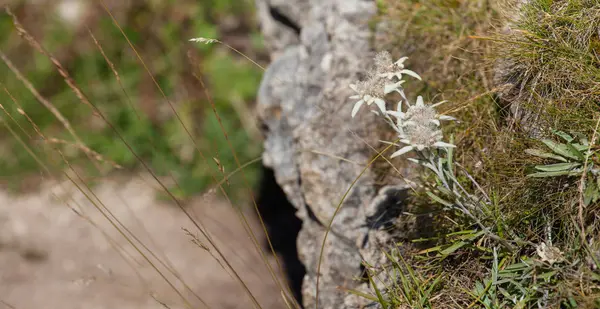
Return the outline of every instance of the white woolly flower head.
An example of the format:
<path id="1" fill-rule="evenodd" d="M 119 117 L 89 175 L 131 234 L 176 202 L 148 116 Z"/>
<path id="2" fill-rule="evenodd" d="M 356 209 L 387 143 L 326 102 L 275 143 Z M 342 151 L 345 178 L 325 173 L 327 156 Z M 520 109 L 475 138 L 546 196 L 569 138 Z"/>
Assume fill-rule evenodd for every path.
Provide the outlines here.
<path id="1" fill-rule="evenodd" d="M 377 72 L 383 77 L 384 77 L 392 81 L 396 76 L 397 80 L 402 80 L 403 74 L 408 75 L 417 79 L 421 81 L 421 77 L 413 71 L 406 69 L 404 63 L 409 57 L 402 57 L 394 63 L 389 52 L 383 51 L 378 53 L 375 57 L 375 64 Z"/>
<path id="2" fill-rule="evenodd" d="M 453 117 L 437 114 L 435 107 L 444 102 L 442 102 L 432 105 L 425 105 L 422 97 L 418 96 L 416 104 L 409 106 L 406 112 L 402 112 L 400 103 L 397 111 L 387 111 L 387 114 L 396 117 L 396 124 L 395 129 L 398 133 L 401 142 L 407 145 L 403 147 L 399 150 L 392 154 L 392 158 L 406 153 L 415 149 L 421 151 L 425 149 L 434 148 L 445 149 L 449 147 L 455 147 L 454 145 L 442 141 L 443 136 L 440 127 L 440 120 L 453 120 Z"/>
<path id="3" fill-rule="evenodd" d="M 383 51 L 376 54 L 374 60 L 375 68 L 369 72 L 366 79 L 350 85 L 350 88 L 356 93 L 349 98 L 357 100 L 354 104 L 352 111 L 353 118 L 364 104 L 370 105 L 375 103 L 384 116 L 386 112 L 385 101 L 385 96 L 393 92 L 397 92 L 401 94 L 404 99 L 406 99 L 402 86 L 405 80 L 402 80 L 403 74 L 408 75 L 421 80 L 421 77 L 416 73 L 410 70 L 405 69 L 404 62 L 409 58 L 403 57 L 394 63 L 391 56 L 387 51 Z M 377 114 L 380 112 L 373 111 Z"/>
<path id="4" fill-rule="evenodd" d="M 386 114 L 386 108 L 384 99 L 385 95 L 392 91 L 389 88 L 386 80 L 374 74 L 369 74 L 368 78 L 364 81 L 360 81 L 355 84 L 351 84 L 350 88 L 356 93 L 349 98 L 359 100 L 354 105 L 351 116 L 354 117 L 362 105 L 366 103 L 367 105 L 376 104 L 382 114 Z"/>

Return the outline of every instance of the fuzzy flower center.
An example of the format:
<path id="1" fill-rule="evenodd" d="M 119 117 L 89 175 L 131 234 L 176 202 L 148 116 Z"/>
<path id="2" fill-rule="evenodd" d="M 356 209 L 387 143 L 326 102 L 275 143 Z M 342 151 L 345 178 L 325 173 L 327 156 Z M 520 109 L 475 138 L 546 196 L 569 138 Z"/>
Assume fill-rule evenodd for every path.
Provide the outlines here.
<path id="1" fill-rule="evenodd" d="M 416 123 L 414 124 L 409 124 L 403 127 L 403 135 L 400 137 L 406 139 L 410 142 L 411 145 L 426 147 L 425 148 L 433 147 L 435 143 L 439 142 L 442 138 L 442 133 L 435 124 L 428 124 Z"/>
<path id="2" fill-rule="evenodd" d="M 386 80 L 372 75 L 367 80 L 358 82 L 356 86 L 359 93 L 363 95 L 368 95 L 372 97 L 376 97 L 380 98 L 384 96 L 384 92 L 386 83 Z"/>
<path id="3" fill-rule="evenodd" d="M 437 114 L 434 108 L 426 105 L 422 106 L 418 106 L 414 105 L 409 107 L 405 115 L 405 121 L 410 121 L 414 122 L 418 124 L 424 124 L 428 123 L 432 120 L 436 119 Z"/>

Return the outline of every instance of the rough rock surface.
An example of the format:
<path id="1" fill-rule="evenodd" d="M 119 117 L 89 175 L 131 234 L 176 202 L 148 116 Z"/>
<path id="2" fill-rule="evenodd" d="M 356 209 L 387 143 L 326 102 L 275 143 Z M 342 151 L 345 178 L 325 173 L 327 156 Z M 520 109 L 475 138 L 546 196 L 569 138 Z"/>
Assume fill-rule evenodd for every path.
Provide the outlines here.
<path id="1" fill-rule="evenodd" d="M 343 300 L 349 295 L 338 287 L 360 288 L 361 264 L 365 253 L 363 248 L 379 249 L 373 243 L 367 218 L 375 212 L 378 203 L 373 202 L 378 190 L 374 171 L 368 170 L 352 185 L 368 162 L 375 156 L 382 129 L 381 122 L 371 113 L 365 111 L 352 120 L 350 113 L 353 103 L 348 97 L 352 94 L 348 85 L 357 80 L 362 72 L 372 64 L 371 32 L 369 22 L 376 12 L 375 1 L 353 0 L 256 0 L 262 29 L 273 60 L 263 78 L 258 97 L 258 115 L 264 125 L 265 141 L 264 164 L 274 169 L 277 181 L 297 210 L 297 215 L 304 222 L 297 240 L 300 259 L 307 268 L 302 291 L 304 308 L 315 308 L 318 264 L 325 229 L 346 191 L 352 187 L 334 221 L 324 249 L 319 282 L 319 308 L 347 308 L 358 307 L 356 301 Z"/>

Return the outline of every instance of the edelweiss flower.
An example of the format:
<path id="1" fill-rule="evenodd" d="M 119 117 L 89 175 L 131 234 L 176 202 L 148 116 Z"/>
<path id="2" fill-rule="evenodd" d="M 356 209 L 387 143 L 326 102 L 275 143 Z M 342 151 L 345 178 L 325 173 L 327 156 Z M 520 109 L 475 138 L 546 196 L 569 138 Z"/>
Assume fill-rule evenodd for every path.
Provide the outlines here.
<path id="1" fill-rule="evenodd" d="M 398 125 L 402 127 L 402 124 L 409 125 L 411 122 L 419 124 L 431 123 L 437 125 L 435 126 L 440 126 L 440 120 L 457 120 L 453 117 L 445 115 L 439 115 L 434 108 L 446 102 L 444 101 L 440 102 L 430 105 L 425 105 L 422 96 L 418 96 L 417 100 L 415 105 L 409 105 L 405 114 L 401 110 L 401 104 L 398 105 L 397 111 L 387 111 L 387 114 L 394 116 L 398 119 Z"/>
<path id="2" fill-rule="evenodd" d="M 385 80 L 372 74 L 366 81 L 361 81 L 356 84 L 350 84 L 351 89 L 357 93 L 349 97 L 352 99 L 359 99 L 359 101 L 354 104 L 351 115 L 353 118 L 365 102 L 368 105 L 375 103 L 383 115 L 386 113 L 386 109 L 384 96 L 396 89 L 389 89 L 385 83 Z"/>
<path id="3" fill-rule="evenodd" d="M 444 102 L 442 102 L 432 105 L 425 105 L 421 96 L 419 96 L 415 105 L 410 105 L 405 113 L 401 111 L 401 106 L 399 103 L 397 111 L 387 111 L 388 114 L 396 117 L 397 121 L 395 128 L 399 134 L 400 142 L 408 145 L 402 148 L 391 155 L 391 159 L 416 149 L 420 151 L 427 148 L 437 148 L 444 149 L 456 146 L 442 141 L 442 133 L 439 128 L 440 124 L 440 120 L 454 120 L 453 117 L 437 114 L 434 108 Z"/>
<path id="4" fill-rule="evenodd" d="M 397 62 L 392 62 L 391 55 L 386 51 L 382 51 L 375 56 L 375 62 L 377 70 L 381 76 L 391 80 L 395 77 L 399 80 L 402 80 L 402 74 L 406 74 L 419 80 L 421 80 L 421 78 L 418 74 L 411 70 L 405 69 L 404 63 L 409 57 L 403 57 L 396 61 Z"/>

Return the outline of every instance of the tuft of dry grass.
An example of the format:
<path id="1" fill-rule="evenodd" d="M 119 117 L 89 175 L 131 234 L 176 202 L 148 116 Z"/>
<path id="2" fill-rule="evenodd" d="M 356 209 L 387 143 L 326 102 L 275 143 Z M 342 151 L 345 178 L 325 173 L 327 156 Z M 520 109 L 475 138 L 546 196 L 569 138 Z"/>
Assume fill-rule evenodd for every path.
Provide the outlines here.
<path id="1" fill-rule="evenodd" d="M 586 0 L 564 1 L 533 0 L 517 5 L 517 1 L 413 0 L 409 1 L 381 1 L 376 42 L 379 48 L 394 51 L 395 56 L 408 56 L 411 67 L 423 76 L 426 86 L 408 88 L 435 101 L 448 100 L 443 112 L 458 118 L 461 122 L 447 129 L 454 134 L 457 147 L 456 162 L 464 168 L 464 176 L 459 180 L 469 192 L 482 192 L 492 201 L 483 210 L 486 217 L 483 222 L 498 235 L 517 247 L 514 252 L 498 250 L 492 241 L 473 232 L 473 222 L 455 213 L 441 210 L 434 217 L 436 236 L 427 240 L 428 248 L 411 257 L 416 266 L 428 265 L 426 274 L 442 275 L 441 291 L 450 297 L 435 308 L 499 308 L 541 306 L 572 308 L 586 308 L 597 301 L 600 291 L 598 283 L 596 243 L 598 238 L 598 202 L 582 207 L 585 173 L 578 177 L 530 178 L 535 166 L 553 162 L 525 153 L 526 148 L 542 148 L 541 138 L 561 141 L 552 131 L 559 130 L 589 137 L 591 153 L 584 166 L 596 166 L 598 154 L 593 136 L 597 136 L 600 105 L 600 80 L 599 45 L 600 2 Z M 540 243 L 559 248 L 563 259 L 559 264 L 548 264 L 540 254 Z M 412 203 L 420 207 L 433 203 L 421 192 L 413 194 Z M 425 188 L 435 188 L 435 178 L 424 173 Z M 392 291 L 391 299 L 400 298 Z M 523 298 L 514 302 L 511 297 Z"/>

